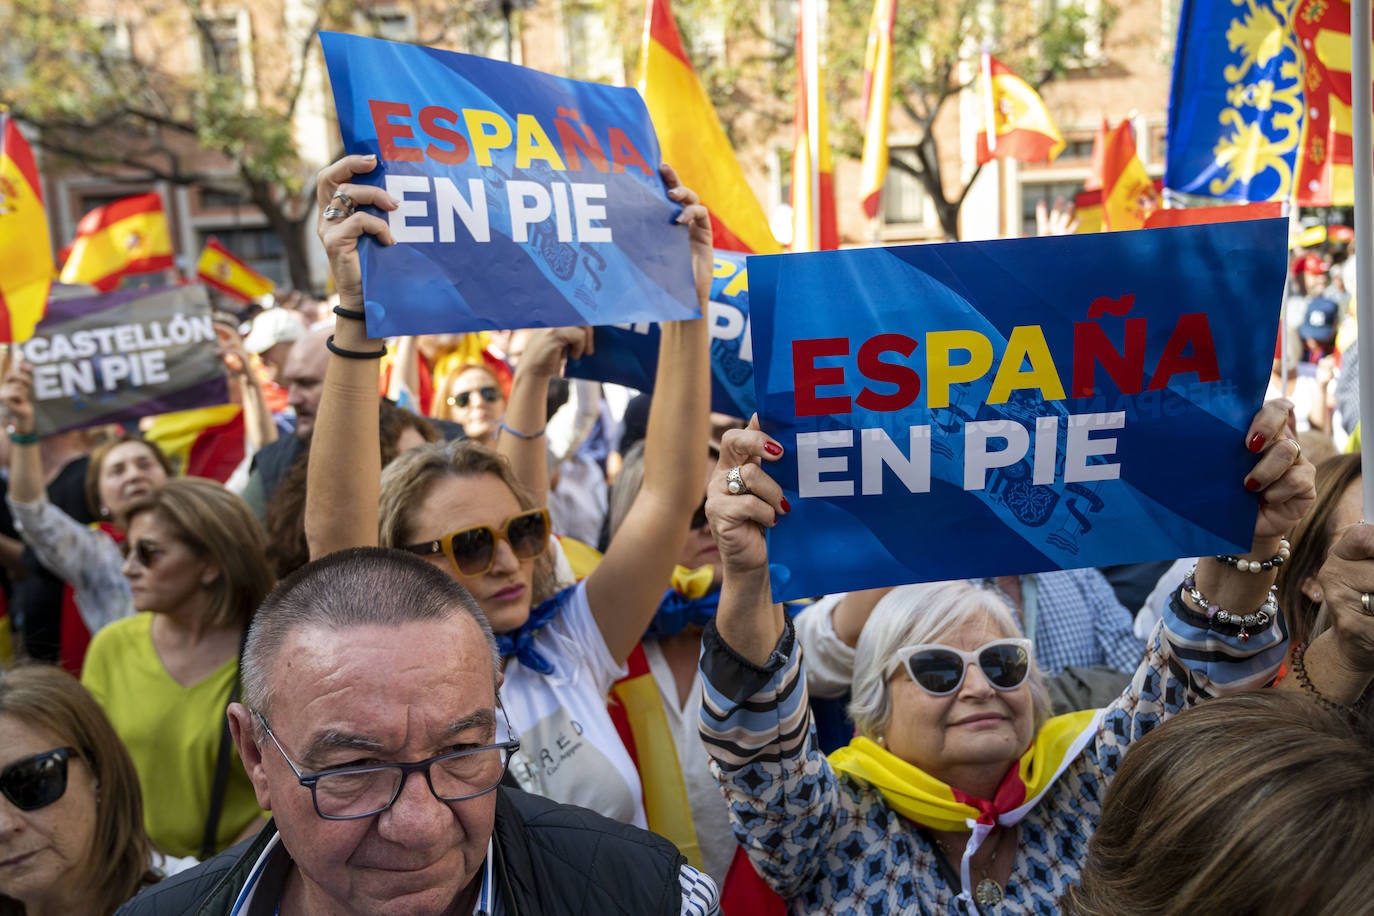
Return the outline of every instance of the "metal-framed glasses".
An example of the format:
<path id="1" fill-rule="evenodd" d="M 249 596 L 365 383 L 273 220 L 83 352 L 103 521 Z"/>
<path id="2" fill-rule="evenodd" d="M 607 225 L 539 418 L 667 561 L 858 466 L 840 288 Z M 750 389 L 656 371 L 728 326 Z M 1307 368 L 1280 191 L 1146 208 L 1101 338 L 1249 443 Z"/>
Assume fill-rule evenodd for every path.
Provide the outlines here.
<path id="1" fill-rule="evenodd" d="M 256 710 L 252 711 L 302 786 L 310 789 L 316 813 L 325 820 L 352 820 L 374 816 L 389 809 L 399 797 L 409 776 L 414 773 L 423 773 L 432 795 L 444 802 L 463 801 L 487 794 L 497 787 L 505 774 L 511 755 L 520 748 L 518 739 L 490 745 L 443 753 L 417 762 L 345 767 L 304 774 L 281 745 L 264 716 Z"/>
<path id="2" fill-rule="evenodd" d="M 1027 679 L 1031 664 L 1031 640 L 1023 638 L 1009 638 L 989 642 L 971 652 L 939 644 L 925 644 L 903 647 L 897 651 L 893 667 L 903 666 L 912 680 L 927 692 L 936 696 L 950 695 L 961 687 L 968 666 L 976 664 L 993 688 L 1003 691 L 1011 691 L 1021 686 Z"/>
<path id="3" fill-rule="evenodd" d="M 402 546 L 400 550 L 425 556 L 430 556 L 442 553 L 459 574 L 470 577 L 486 573 L 494 565 L 497 542 L 505 541 L 520 561 L 535 559 L 549 549 L 550 517 L 546 507 L 519 513 L 505 520 L 499 528 L 486 525 L 475 526 L 446 534 L 439 538 L 421 543 Z"/>
<path id="4" fill-rule="evenodd" d="M 484 402 L 495 403 L 500 397 L 500 390 L 494 386 L 484 386 L 477 389 L 459 392 L 445 399 L 448 406 L 464 409 L 468 408 L 473 396 L 479 396 Z"/>
<path id="5" fill-rule="evenodd" d="M 61 747 L 15 761 L 0 770 L 0 792 L 16 807 L 24 811 L 34 811 L 55 803 L 65 794 L 68 780 L 68 762 L 71 756 L 77 756 L 77 751 L 70 747 Z"/>

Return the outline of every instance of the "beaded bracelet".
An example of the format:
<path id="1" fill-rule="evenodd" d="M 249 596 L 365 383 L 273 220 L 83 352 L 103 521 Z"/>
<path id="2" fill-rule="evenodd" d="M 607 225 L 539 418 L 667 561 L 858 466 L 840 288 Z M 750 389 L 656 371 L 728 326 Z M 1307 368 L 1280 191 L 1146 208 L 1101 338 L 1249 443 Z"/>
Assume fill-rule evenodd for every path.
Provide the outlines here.
<path id="1" fill-rule="evenodd" d="M 1281 538 L 1279 548 L 1276 554 L 1268 560 L 1263 561 L 1255 560 L 1249 560 L 1233 555 L 1216 555 L 1215 559 L 1242 572 L 1248 572 L 1252 573 L 1267 572 L 1282 566 L 1289 558 L 1291 554 L 1291 543 L 1285 538 Z"/>
<path id="2" fill-rule="evenodd" d="M 365 321 L 366 315 L 364 311 L 351 309 L 339 305 L 335 305 L 332 310 L 335 315 L 348 319 L 361 321 Z"/>
<path id="3" fill-rule="evenodd" d="M 1198 607 L 1204 608 L 1210 627 L 1215 629 L 1217 624 L 1223 627 L 1238 627 L 1238 636 L 1244 642 L 1250 638 L 1250 630 L 1260 630 L 1268 627 L 1274 620 L 1278 610 L 1276 586 L 1271 585 L 1265 601 L 1258 610 L 1251 614 L 1238 614 L 1225 610 L 1202 594 L 1196 586 L 1195 576 L 1197 569 L 1196 564 L 1183 581 L 1183 587 Z"/>
<path id="4" fill-rule="evenodd" d="M 536 439 L 544 435 L 546 429 L 541 429 L 537 432 L 532 434 L 526 434 L 512 428 L 502 421 L 499 427 L 499 431 L 508 432 L 518 438 L 526 440 L 531 440 Z"/>
<path id="5" fill-rule="evenodd" d="M 344 358 L 364 360 L 379 359 L 386 356 L 388 351 L 385 345 L 381 346 L 378 350 L 365 352 L 348 350 L 338 346 L 334 343 L 334 335 L 330 335 L 325 342 L 329 352 Z"/>
<path id="6" fill-rule="evenodd" d="M 1348 715 L 1354 715 L 1354 708 L 1335 702 L 1322 695 L 1311 682 L 1305 668 L 1305 652 L 1307 648 L 1306 644 L 1299 642 L 1294 644 L 1291 659 L 1291 666 L 1297 681 L 1302 690 L 1310 694 L 1318 704 L 1328 709 Z"/>

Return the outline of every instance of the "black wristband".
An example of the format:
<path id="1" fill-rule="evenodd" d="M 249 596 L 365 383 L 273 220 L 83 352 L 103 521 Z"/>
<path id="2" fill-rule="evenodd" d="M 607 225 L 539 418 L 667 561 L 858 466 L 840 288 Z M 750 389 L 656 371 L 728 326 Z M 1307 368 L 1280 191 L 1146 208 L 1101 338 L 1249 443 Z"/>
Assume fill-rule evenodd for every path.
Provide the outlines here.
<path id="1" fill-rule="evenodd" d="M 375 351 L 365 352 L 354 351 L 341 348 L 334 343 L 334 334 L 327 337 L 326 346 L 331 353 L 344 358 L 363 360 L 380 359 L 386 356 L 388 351 L 385 344 Z"/>
<path id="2" fill-rule="evenodd" d="M 339 305 L 335 305 L 332 310 L 335 315 L 352 320 L 365 321 L 366 315 L 364 311 L 360 310 L 349 309 Z"/>

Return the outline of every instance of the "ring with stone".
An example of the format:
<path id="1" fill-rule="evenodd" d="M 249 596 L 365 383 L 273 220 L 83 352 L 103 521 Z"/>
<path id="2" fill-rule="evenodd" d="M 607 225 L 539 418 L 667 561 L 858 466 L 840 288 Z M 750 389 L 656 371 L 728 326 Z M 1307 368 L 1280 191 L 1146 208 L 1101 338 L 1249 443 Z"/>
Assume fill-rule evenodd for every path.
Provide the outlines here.
<path id="1" fill-rule="evenodd" d="M 741 467 L 737 465 L 728 469 L 726 476 L 726 483 L 728 492 L 733 495 L 744 495 L 752 492 L 742 478 Z"/>

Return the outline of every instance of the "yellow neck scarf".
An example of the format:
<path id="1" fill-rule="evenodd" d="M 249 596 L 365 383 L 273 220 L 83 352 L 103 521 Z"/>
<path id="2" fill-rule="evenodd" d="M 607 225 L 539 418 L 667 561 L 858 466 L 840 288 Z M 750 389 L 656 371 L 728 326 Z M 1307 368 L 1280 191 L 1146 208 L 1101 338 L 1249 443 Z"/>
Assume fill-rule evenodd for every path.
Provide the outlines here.
<path id="1" fill-rule="evenodd" d="M 1096 732 L 1100 710 L 1087 710 L 1052 718 L 1041 728 L 1016 766 L 1010 768 L 993 800 L 976 798 L 948 785 L 892 754 L 870 739 L 859 737 L 830 755 L 829 760 L 834 770 L 874 786 L 896 812 L 919 824 L 940 831 L 970 831 L 977 824 L 1012 826 L 1024 816 L 1079 754 Z"/>

